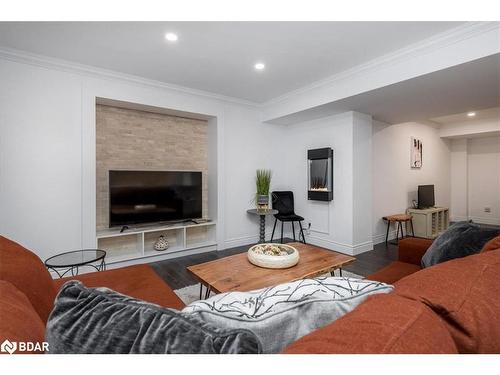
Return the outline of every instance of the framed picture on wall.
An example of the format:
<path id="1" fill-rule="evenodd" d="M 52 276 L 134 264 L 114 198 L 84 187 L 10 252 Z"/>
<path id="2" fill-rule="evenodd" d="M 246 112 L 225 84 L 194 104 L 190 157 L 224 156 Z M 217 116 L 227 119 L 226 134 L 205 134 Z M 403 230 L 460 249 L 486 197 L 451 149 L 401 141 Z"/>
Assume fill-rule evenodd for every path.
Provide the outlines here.
<path id="1" fill-rule="evenodd" d="M 422 166 L 422 141 L 414 137 L 411 137 L 411 168 L 421 168 Z"/>

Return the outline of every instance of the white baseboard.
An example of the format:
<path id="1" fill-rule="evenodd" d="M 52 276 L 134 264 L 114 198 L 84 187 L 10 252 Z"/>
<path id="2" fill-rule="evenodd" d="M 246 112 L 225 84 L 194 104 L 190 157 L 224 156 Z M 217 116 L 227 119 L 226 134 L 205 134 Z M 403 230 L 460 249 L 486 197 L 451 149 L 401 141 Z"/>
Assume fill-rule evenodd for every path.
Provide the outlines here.
<path id="1" fill-rule="evenodd" d="M 450 221 L 452 222 L 467 221 L 469 220 L 469 218 L 465 216 L 452 216 L 454 217 L 450 217 Z"/>
<path id="2" fill-rule="evenodd" d="M 373 249 L 373 242 L 371 241 L 355 245 L 346 244 L 317 237 L 313 235 L 306 235 L 306 241 L 307 243 L 349 255 L 356 255 Z M 257 243 L 259 239 L 258 234 L 253 236 L 244 236 L 227 240 L 224 243 L 224 249 L 233 248 L 235 247 L 249 245 Z M 284 233 L 284 238 L 290 239 L 293 237 L 292 233 Z M 268 241 L 270 240 L 270 235 L 266 236 Z M 298 236 L 295 240 L 299 241 Z"/>
<path id="3" fill-rule="evenodd" d="M 497 218 L 485 217 L 471 216 L 470 219 L 475 223 L 491 225 L 496 225 L 500 226 L 500 219 Z"/>
<path id="4" fill-rule="evenodd" d="M 306 237 L 306 243 L 318 246 L 331 250 L 349 255 L 353 255 L 353 251 L 352 246 L 345 244 L 340 243 L 310 235 Z"/>
<path id="5" fill-rule="evenodd" d="M 450 218 L 451 223 L 452 222 L 467 221 L 471 220 L 475 223 L 500 226 L 500 218 L 485 217 L 473 216 L 465 217 L 467 216 L 454 216 Z"/>
<path id="6" fill-rule="evenodd" d="M 249 236 L 245 236 L 229 239 L 225 241 L 224 242 L 224 246 L 221 250 L 237 247 L 252 244 L 257 243 L 259 239 L 259 235 L 253 235 Z"/>
<path id="7" fill-rule="evenodd" d="M 357 255 L 369 251 L 373 250 L 373 241 L 368 241 L 360 244 L 354 245 L 346 244 L 322 238 L 311 235 L 306 235 L 306 242 L 314 245 L 338 252 L 349 255 Z"/>
<path id="8" fill-rule="evenodd" d="M 224 241 L 224 247 L 218 249 L 221 250 L 228 249 L 241 246 L 256 244 L 259 240 L 259 235 L 258 234 L 254 235 L 232 238 Z M 271 231 L 266 230 L 266 241 L 270 242 L 271 238 Z M 293 238 L 293 234 L 290 232 L 284 232 L 283 237 L 286 238 Z M 274 241 L 279 240 L 281 236 L 281 232 L 277 237 L 275 232 Z M 299 241 L 299 237 L 296 237 L 296 240 Z"/>
<path id="9" fill-rule="evenodd" d="M 385 242 L 386 234 L 386 232 L 378 234 L 374 235 L 373 234 L 372 240 L 373 244 L 377 244 Z M 396 230 L 390 230 L 389 233 L 388 240 L 390 241 L 395 239 L 396 237 Z"/>
<path id="10" fill-rule="evenodd" d="M 359 254 L 373 250 L 373 247 L 374 245 L 373 241 L 366 241 L 366 242 L 359 244 L 353 246 L 353 255 L 359 255 Z"/>

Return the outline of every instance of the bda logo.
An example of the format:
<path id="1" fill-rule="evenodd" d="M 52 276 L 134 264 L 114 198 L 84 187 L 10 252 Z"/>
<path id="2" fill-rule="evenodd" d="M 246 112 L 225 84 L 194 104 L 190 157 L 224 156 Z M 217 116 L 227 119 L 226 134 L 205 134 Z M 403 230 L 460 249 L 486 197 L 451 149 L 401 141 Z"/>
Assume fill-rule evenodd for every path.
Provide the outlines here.
<path id="1" fill-rule="evenodd" d="M 0 346 L 0 351 L 3 352 L 9 352 L 7 353 L 12 354 L 16 351 L 17 347 L 17 343 L 15 342 L 10 342 L 9 340 L 5 340 Z"/>

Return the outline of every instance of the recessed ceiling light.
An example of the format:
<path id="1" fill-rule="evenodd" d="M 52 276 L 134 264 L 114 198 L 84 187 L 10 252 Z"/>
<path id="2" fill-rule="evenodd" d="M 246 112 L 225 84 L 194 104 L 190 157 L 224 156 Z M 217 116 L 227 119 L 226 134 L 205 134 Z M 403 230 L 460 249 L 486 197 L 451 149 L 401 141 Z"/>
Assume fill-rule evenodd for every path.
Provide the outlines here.
<path id="1" fill-rule="evenodd" d="M 260 71 L 265 69 L 265 64 L 261 62 L 259 62 L 255 64 L 254 67 L 255 69 Z"/>
<path id="2" fill-rule="evenodd" d="M 474 112 L 468 112 L 467 115 L 469 117 L 473 117 L 477 114 Z"/>
<path id="3" fill-rule="evenodd" d="M 178 35 L 174 33 L 170 32 L 169 32 L 165 34 L 165 39 L 168 41 L 172 42 L 176 42 L 178 39 Z"/>

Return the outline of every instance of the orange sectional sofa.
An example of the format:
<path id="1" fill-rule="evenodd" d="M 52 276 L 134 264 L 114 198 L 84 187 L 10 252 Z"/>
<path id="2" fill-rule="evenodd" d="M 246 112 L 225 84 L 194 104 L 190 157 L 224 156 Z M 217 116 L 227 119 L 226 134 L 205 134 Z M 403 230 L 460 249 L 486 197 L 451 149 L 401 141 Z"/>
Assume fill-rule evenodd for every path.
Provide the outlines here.
<path id="1" fill-rule="evenodd" d="M 109 288 L 124 294 L 169 308 L 182 309 L 184 304 L 173 291 L 155 272 L 149 265 L 137 265 L 116 269 L 53 280 L 50 274 L 38 256 L 16 243 L 0 235 L 0 340 L 40 342 L 44 340 L 46 323 L 53 306 L 54 300 L 61 285 L 67 281 L 75 279 L 80 281 L 90 288 L 100 286 Z"/>
<path id="2" fill-rule="evenodd" d="M 366 277 L 370 279 L 394 283 L 395 288 L 392 293 L 372 296 L 354 310 L 331 324 L 301 338 L 287 348 L 285 352 L 290 354 L 309 353 L 361 353 L 500 353 L 500 293 L 497 288 L 500 283 L 500 236 L 487 243 L 478 254 L 446 262 L 421 270 L 417 265 L 426 248 L 425 241 L 430 245 L 430 241 L 410 238 L 399 242 L 400 252 L 398 260 L 377 273 Z M 411 263 L 415 266 L 412 271 Z"/>

